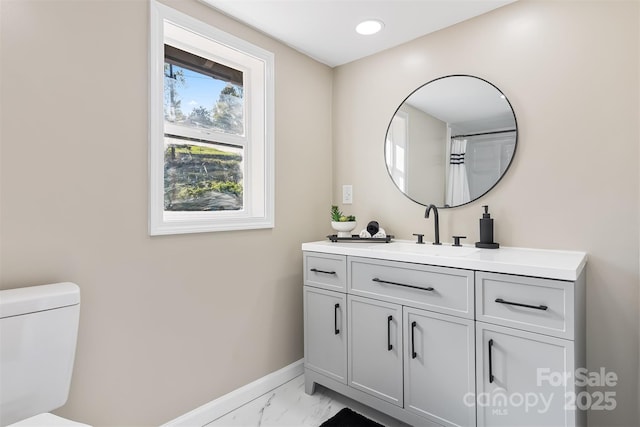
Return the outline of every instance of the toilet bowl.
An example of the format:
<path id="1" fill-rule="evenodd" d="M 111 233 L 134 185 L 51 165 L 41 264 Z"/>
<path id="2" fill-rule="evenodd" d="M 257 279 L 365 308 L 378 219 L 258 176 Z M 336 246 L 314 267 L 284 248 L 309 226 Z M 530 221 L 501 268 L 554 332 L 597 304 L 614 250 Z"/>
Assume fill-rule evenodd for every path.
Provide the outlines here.
<path id="1" fill-rule="evenodd" d="M 80 304 L 80 290 L 76 284 L 67 282 L 0 291 L 0 427 L 9 426 L 88 426 L 47 413 L 66 404 L 69 392 L 74 361 L 78 328 Z"/>

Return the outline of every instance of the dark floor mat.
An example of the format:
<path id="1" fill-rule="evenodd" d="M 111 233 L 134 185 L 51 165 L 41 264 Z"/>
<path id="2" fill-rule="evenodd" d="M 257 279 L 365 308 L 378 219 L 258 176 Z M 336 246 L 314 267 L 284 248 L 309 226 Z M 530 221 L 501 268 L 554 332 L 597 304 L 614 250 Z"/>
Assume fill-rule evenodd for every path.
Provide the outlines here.
<path id="1" fill-rule="evenodd" d="M 322 423 L 320 427 L 384 427 L 384 426 L 361 415 L 348 408 L 344 408 L 331 418 Z"/>

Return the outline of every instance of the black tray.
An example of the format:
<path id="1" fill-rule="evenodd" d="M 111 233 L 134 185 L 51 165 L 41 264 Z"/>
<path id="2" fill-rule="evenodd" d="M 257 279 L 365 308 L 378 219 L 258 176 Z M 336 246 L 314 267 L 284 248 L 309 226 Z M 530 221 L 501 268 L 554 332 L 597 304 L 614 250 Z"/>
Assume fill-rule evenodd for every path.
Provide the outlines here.
<path id="1" fill-rule="evenodd" d="M 388 235 L 384 238 L 364 238 L 357 235 L 353 235 L 350 237 L 339 237 L 335 234 L 333 235 L 328 235 L 327 238 L 332 242 L 370 242 L 389 243 L 395 237 L 392 235 Z"/>

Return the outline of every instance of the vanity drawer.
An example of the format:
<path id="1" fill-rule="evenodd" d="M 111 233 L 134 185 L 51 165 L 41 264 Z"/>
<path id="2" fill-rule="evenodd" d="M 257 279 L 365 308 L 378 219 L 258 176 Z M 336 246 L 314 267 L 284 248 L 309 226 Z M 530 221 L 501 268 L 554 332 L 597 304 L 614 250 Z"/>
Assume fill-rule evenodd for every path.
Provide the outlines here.
<path id="1" fill-rule="evenodd" d="M 482 272 L 476 272 L 476 320 L 569 339 L 574 339 L 573 319 L 574 315 L 574 283 L 565 281 L 517 276 L 502 274 Z"/>
<path id="2" fill-rule="evenodd" d="M 347 275 L 346 260 L 346 256 L 340 255 L 325 254 L 313 252 L 304 252 L 303 260 L 304 268 L 304 285 L 313 286 L 336 291 L 346 292 L 346 281 Z"/>
<path id="3" fill-rule="evenodd" d="M 349 293 L 442 313 L 473 319 L 474 315 L 474 288 L 473 284 L 474 278 L 473 271 L 460 269 L 430 266 L 410 263 L 353 257 L 348 257 Z"/>

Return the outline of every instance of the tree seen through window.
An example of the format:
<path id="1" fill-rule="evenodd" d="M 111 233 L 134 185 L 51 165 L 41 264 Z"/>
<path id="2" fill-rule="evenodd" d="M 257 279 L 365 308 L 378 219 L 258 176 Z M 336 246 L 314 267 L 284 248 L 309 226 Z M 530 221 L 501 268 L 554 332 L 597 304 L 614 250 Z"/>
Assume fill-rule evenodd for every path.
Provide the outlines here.
<path id="1" fill-rule="evenodd" d="M 200 63 L 203 58 L 171 48 L 176 59 L 165 56 L 164 99 L 164 115 L 165 123 L 173 125 L 171 134 L 165 130 L 164 205 L 166 211 L 204 211 L 241 210 L 243 206 L 243 167 L 244 147 L 191 138 L 187 129 L 203 129 L 235 135 L 244 135 L 243 84 L 217 75 L 215 71 L 237 71 L 208 61 Z M 199 72 L 205 65 L 216 69 Z M 182 67 L 187 60 L 192 62 Z"/>

